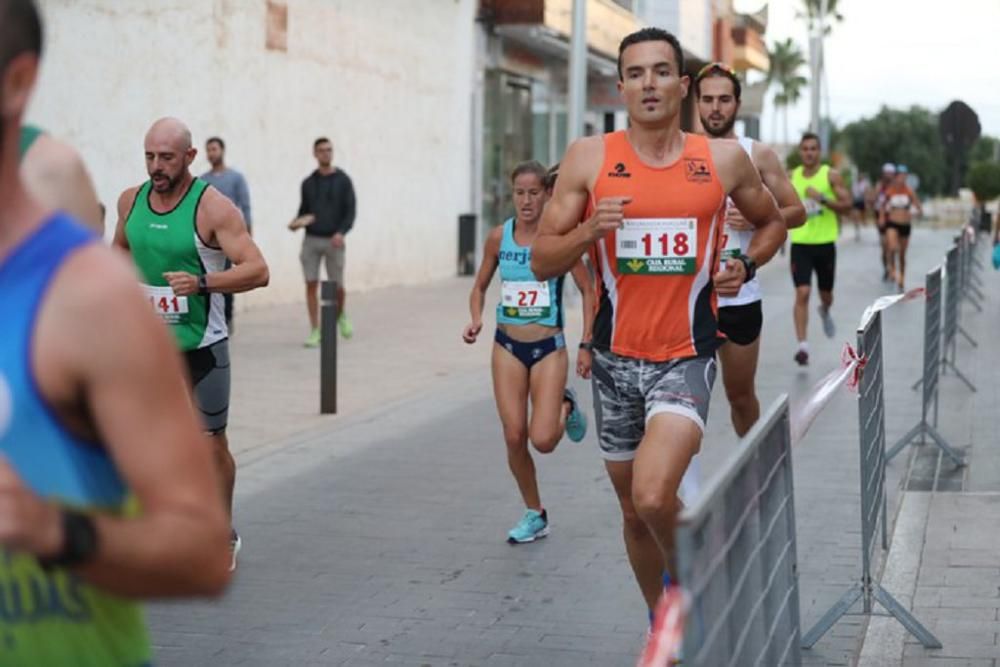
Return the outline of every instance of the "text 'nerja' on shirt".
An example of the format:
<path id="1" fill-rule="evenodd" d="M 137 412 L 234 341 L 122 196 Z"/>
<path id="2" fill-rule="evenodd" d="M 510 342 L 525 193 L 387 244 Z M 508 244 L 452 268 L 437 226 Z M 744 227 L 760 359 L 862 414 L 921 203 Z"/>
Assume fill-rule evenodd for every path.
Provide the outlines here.
<path id="1" fill-rule="evenodd" d="M 707 138 L 685 133 L 682 156 L 667 167 L 652 167 L 643 163 L 629 142 L 625 130 L 604 136 L 604 159 L 584 217 L 592 216 L 598 200 L 609 197 L 630 197 L 632 201 L 626 204 L 623 228 L 611 232 L 594 244 L 590 255 L 597 272 L 599 303 L 594 328 L 594 346 L 620 355 L 652 361 L 660 361 L 714 354 L 720 340 L 717 328 L 717 303 L 712 281 L 719 251 L 717 242 L 724 215 L 725 193 L 711 156 Z"/>

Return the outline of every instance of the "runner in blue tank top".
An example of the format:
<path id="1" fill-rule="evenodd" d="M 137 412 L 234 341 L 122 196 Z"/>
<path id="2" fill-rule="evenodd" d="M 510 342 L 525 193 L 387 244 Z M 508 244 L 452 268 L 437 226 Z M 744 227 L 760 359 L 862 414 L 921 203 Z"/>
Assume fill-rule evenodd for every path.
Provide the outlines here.
<path id="1" fill-rule="evenodd" d="M 36 78 L 41 48 L 41 24 L 31 0 L 0 0 L 0 86 L 5 98 L 0 108 L 0 290 L 5 311 L 0 320 L 0 592 L 0 665 L 73 665 L 79 667 L 135 667 L 151 664 L 151 648 L 138 600 L 153 597 L 220 593 L 228 580 L 226 516 L 214 485 L 214 470 L 184 388 L 180 361 L 163 326 L 155 320 L 128 264 L 66 214 L 53 214 L 30 196 L 19 171 L 18 141 L 22 117 Z"/>
<path id="2" fill-rule="evenodd" d="M 529 439 L 539 453 L 552 453 L 565 431 L 572 441 L 580 442 L 586 434 L 586 418 L 572 389 L 567 387 L 568 358 L 563 331 L 562 277 L 539 282 L 530 269 L 531 248 L 542 212 L 555 181 L 555 173 L 548 174 L 540 163 L 532 161 L 520 164 L 513 171 L 512 180 L 515 217 L 491 231 L 486 241 L 483 259 L 470 296 L 471 323 L 464 330 L 463 339 L 470 344 L 475 342 L 481 330 L 486 291 L 498 267 L 501 279 L 501 300 L 496 310 L 497 327 L 492 354 L 492 371 L 495 397 L 503 429 L 509 467 L 518 485 L 526 510 L 519 522 L 507 535 L 511 544 L 530 542 L 549 534 L 548 516 L 540 500 L 534 463 L 528 448 Z M 589 344 L 595 308 L 593 284 L 584 263 L 578 262 L 571 273 L 582 294 L 583 308 L 583 332 L 577 364 L 578 376 L 589 378 L 591 361 Z M 529 396 L 532 410 L 529 419 Z"/>

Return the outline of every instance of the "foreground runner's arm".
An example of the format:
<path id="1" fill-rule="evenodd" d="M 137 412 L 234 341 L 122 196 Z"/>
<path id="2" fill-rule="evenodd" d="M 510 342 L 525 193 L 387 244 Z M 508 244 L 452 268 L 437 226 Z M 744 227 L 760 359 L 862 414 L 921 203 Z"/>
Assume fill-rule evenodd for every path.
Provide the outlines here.
<path id="1" fill-rule="evenodd" d="M 756 141 L 753 146 L 754 154 L 753 159 L 764 184 L 773 196 L 788 229 L 796 228 L 805 224 L 807 216 L 803 205 L 773 149 Z"/>
<path id="2" fill-rule="evenodd" d="M 757 170 L 743 149 L 737 143 L 718 140 L 712 140 L 709 147 L 721 181 L 729 196 L 748 222 L 754 225 L 755 231 L 745 255 L 758 267 L 762 266 L 773 257 L 787 237 L 787 228 L 773 196 L 763 185 Z M 746 267 L 740 259 L 733 258 L 726 261 L 726 267 L 714 275 L 714 283 L 719 296 L 736 296 L 746 279 Z"/>
<path id="3" fill-rule="evenodd" d="M 469 297 L 470 322 L 463 331 L 462 338 L 468 344 L 474 344 L 482 328 L 482 315 L 484 308 L 486 292 L 499 265 L 498 257 L 503 233 L 503 226 L 501 225 L 491 230 L 484 245 L 483 258 Z"/>
<path id="4" fill-rule="evenodd" d="M 35 142 L 25 156 L 20 168 L 23 179 L 28 189 L 36 198 L 52 208 L 65 210 L 101 237 L 104 233 L 104 220 L 93 182 L 79 153 L 71 146 L 44 133 Z"/>
<path id="5" fill-rule="evenodd" d="M 583 321 L 581 344 L 589 344 L 592 338 L 593 333 L 592 329 L 596 311 L 596 297 L 593 280 L 587 267 L 581 259 L 574 267 L 571 274 L 582 295 Z M 592 355 L 590 349 L 581 346 L 578 351 L 576 371 L 581 378 L 589 379 L 592 363 Z"/>
<path id="6" fill-rule="evenodd" d="M 754 142 L 752 159 L 765 185 L 774 197 L 788 229 L 799 227 L 805 223 L 807 217 L 805 208 L 789 180 L 777 156 L 772 149 L 759 142 Z M 742 214 L 734 207 L 727 207 L 726 223 L 738 231 L 753 231 L 754 226 L 746 221 Z"/>
<path id="7" fill-rule="evenodd" d="M 191 406 L 179 357 L 166 328 L 159 323 L 139 289 L 131 266 L 96 245 L 81 250 L 69 260 L 57 275 L 40 310 L 32 354 L 40 390 L 57 414 L 75 417 L 61 420 L 74 429 L 96 433 L 141 509 L 135 517 L 94 514 L 98 548 L 91 562 L 71 569 L 87 581 L 113 594 L 134 597 L 219 594 L 229 580 L 228 520 L 219 497 L 210 447 Z M 60 553 L 64 538 L 57 505 L 43 500 L 25 487 L 8 466 L 0 466 L 0 544 L 42 557 Z"/>
<path id="8" fill-rule="evenodd" d="M 206 291 L 213 293 L 240 293 L 266 286 L 269 281 L 269 272 L 265 259 L 250 235 L 239 209 L 227 198 L 214 188 L 209 187 L 205 192 L 198 210 L 197 228 L 201 234 L 203 229 L 209 233 L 203 235 L 209 244 L 217 245 L 233 265 L 230 269 L 205 275 Z M 199 292 L 198 277 L 185 272 L 168 272 L 163 274 L 176 296 L 190 296 Z"/>
<path id="9" fill-rule="evenodd" d="M 624 205 L 632 200 L 626 197 L 604 198 L 597 202 L 594 214 L 587 221 L 582 221 L 587 205 L 592 179 L 600 167 L 604 152 L 603 135 L 580 139 L 571 144 L 560 164 L 560 173 L 551 199 L 546 205 L 532 249 L 531 269 L 540 281 L 568 273 L 593 243 L 610 231 L 620 227 L 624 217 Z"/>

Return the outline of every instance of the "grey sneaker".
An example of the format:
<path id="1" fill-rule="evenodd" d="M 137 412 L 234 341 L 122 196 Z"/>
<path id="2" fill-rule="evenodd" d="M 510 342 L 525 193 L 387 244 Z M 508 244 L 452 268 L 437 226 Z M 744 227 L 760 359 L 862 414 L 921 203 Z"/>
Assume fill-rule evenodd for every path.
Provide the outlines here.
<path id="1" fill-rule="evenodd" d="M 829 313 L 829 309 L 824 307 L 823 305 L 819 305 L 817 310 L 821 318 L 824 332 L 828 338 L 833 338 L 836 334 L 836 327 Z"/>

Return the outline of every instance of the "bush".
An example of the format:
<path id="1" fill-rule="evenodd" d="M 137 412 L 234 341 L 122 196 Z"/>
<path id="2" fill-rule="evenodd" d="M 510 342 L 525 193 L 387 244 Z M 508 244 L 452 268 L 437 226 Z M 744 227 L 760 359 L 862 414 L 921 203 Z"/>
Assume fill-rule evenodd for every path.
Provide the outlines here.
<path id="1" fill-rule="evenodd" d="M 1000 162 L 986 161 L 981 161 L 973 164 L 970 168 L 966 178 L 966 184 L 973 192 L 980 203 L 988 202 L 1000 196 Z"/>

